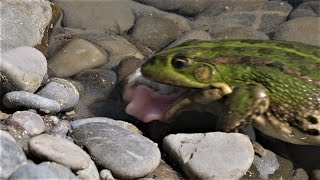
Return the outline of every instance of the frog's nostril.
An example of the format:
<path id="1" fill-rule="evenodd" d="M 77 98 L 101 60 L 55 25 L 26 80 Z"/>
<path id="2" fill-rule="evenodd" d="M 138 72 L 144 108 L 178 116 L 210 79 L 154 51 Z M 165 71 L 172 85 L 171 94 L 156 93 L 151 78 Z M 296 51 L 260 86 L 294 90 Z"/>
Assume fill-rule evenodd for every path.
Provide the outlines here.
<path id="1" fill-rule="evenodd" d="M 320 135 L 320 134 L 319 130 L 315 129 L 309 129 L 305 132 L 310 135 L 316 136 Z"/>
<path id="2" fill-rule="evenodd" d="M 318 122 L 317 118 L 311 115 L 308 115 L 307 118 L 308 121 L 313 124 L 318 124 Z"/>

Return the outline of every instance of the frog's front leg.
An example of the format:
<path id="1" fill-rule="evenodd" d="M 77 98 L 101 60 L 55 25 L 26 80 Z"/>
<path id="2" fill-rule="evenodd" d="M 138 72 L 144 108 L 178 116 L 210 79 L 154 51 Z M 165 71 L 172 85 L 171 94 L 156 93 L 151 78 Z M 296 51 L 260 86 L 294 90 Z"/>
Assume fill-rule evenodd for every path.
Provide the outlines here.
<path id="1" fill-rule="evenodd" d="M 262 118 L 263 114 L 267 111 L 270 103 L 266 92 L 264 88 L 256 85 L 251 85 L 247 86 L 243 86 L 235 88 L 230 94 L 225 97 L 223 110 L 218 122 L 218 127 L 227 132 L 240 132 L 245 126 L 250 124 L 258 118 Z M 266 152 L 262 146 L 257 143 L 253 141 L 253 145 L 256 152 L 261 155 L 264 155 Z"/>

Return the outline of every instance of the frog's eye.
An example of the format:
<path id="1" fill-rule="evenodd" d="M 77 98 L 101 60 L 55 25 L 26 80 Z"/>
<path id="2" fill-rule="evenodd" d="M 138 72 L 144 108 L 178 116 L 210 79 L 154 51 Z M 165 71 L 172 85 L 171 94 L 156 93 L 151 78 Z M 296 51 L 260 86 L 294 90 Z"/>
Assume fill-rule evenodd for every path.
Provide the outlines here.
<path id="1" fill-rule="evenodd" d="M 171 64 L 172 62 L 172 66 L 176 69 L 181 69 L 187 67 L 191 65 L 192 61 L 190 58 L 182 57 L 179 57 L 172 59 Z"/>

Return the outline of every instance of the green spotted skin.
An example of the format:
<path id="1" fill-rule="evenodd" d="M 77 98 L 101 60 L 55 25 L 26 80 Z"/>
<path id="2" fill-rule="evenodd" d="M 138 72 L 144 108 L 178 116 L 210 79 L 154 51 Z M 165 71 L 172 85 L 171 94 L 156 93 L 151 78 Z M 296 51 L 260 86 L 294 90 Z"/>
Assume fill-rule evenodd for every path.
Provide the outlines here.
<path id="1" fill-rule="evenodd" d="M 142 67 L 142 74 L 153 81 L 171 85 L 193 88 L 209 88 L 212 83 L 220 82 L 228 85 L 233 88 L 240 86 L 255 85 L 262 86 L 265 90 L 270 99 L 270 107 L 267 112 L 278 120 L 286 123 L 304 133 L 314 136 L 320 136 L 320 48 L 316 46 L 307 45 L 295 42 L 260 40 L 227 40 L 223 41 L 194 41 L 185 43 L 176 47 L 164 50 L 158 53 L 146 63 Z M 210 74 L 207 73 L 204 79 L 199 79 L 196 75 L 197 70 L 200 66 L 205 67 L 210 70 Z M 188 59 L 191 63 L 183 67 L 178 67 L 174 63 L 176 59 Z"/>

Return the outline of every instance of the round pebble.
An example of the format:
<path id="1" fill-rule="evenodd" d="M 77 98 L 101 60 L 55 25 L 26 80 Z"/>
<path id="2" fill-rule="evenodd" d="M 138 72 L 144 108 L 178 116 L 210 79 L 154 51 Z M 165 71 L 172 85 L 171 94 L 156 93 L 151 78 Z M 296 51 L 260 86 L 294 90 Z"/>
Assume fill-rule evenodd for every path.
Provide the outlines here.
<path id="1" fill-rule="evenodd" d="M 37 136 L 30 139 L 29 144 L 29 149 L 32 154 L 37 157 L 47 160 L 53 161 L 71 168 L 71 169 L 76 170 L 84 169 L 88 167 L 90 162 L 90 158 L 86 152 L 76 145 L 65 139 L 56 137 L 50 135 L 44 134 Z"/>
<path id="2" fill-rule="evenodd" d="M 27 179 L 58 179 L 58 176 L 52 171 L 48 168 L 44 166 L 40 166 L 33 164 L 29 164 L 22 166 L 13 173 L 8 179 L 9 180 L 17 180 L 22 179 L 20 180 Z"/>
<path id="3" fill-rule="evenodd" d="M 1 151 L 0 156 L 1 161 L 0 162 L 0 179 L 6 179 L 17 169 L 21 166 L 27 163 L 27 160 L 25 155 L 22 149 L 19 144 L 1 135 L 0 138 L 0 147 Z"/>
<path id="4" fill-rule="evenodd" d="M 72 136 L 78 145 L 85 146 L 89 153 L 96 163 L 105 168 L 109 169 L 116 178 L 129 179 L 142 177 L 154 170 L 158 165 L 160 161 L 160 152 L 156 144 L 147 138 L 115 125 L 111 125 L 104 123 L 88 123 L 80 126 L 74 129 Z"/>
<path id="5" fill-rule="evenodd" d="M 164 150 L 169 154 L 171 158 L 175 159 L 180 165 L 189 178 L 194 179 L 237 179 L 242 177 L 250 167 L 254 158 L 254 151 L 251 143 L 248 137 L 245 135 L 237 133 L 232 133 L 212 132 L 214 133 L 198 134 L 174 134 L 166 136 L 163 141 Z"/>
<path id="6" fill-rule="evenodd" d="M 58 102 L 54 100 L 49 99 L 35 94 L 23 91 L 14 91 L 6 94 L 3 99 L 3 104 L 8 108 L 14 109 L 15 108 L 24 107 L 36 109 L 40 110 L 47 113 L 55 113 L 60 111 L 60 106 Z"/>
<path id="7" fill-rule="evenodd" d="M 50 169 L 50 171 L 54 172 L 55 176 L 56 174 L 57 179 L 77 179 L 77 178 L 70 169 L 60 164 L 58 164 L 54 162 L 43 162 L 39 164 L 40 167 L 44 167 L 48 169 Z"/>
<path id="8" fill-rule="evenodd" d="M 8 122 L 9 123 L 15 126 L 18 125 L 20 126 L 25 130 L 32 136 L 40 134 L 45 131 L 45 125 L 41 116 L 33 112 L 27 111 L 18 111 L 13 114 L 12 115 Z"/>
<path id="9" fill-rule="evenodd" d="M 61 110 L 67 110 L 73 107 L 78 103 L 79 99 L 79 93 L 75 86 L 70 82 L 66 80 L 58 78 L 52 78 L 54 79 L 49 79 L 49 83 L 36 94 L 46 98 L 54 100 L 58 102 L 61 108 Z"/>

